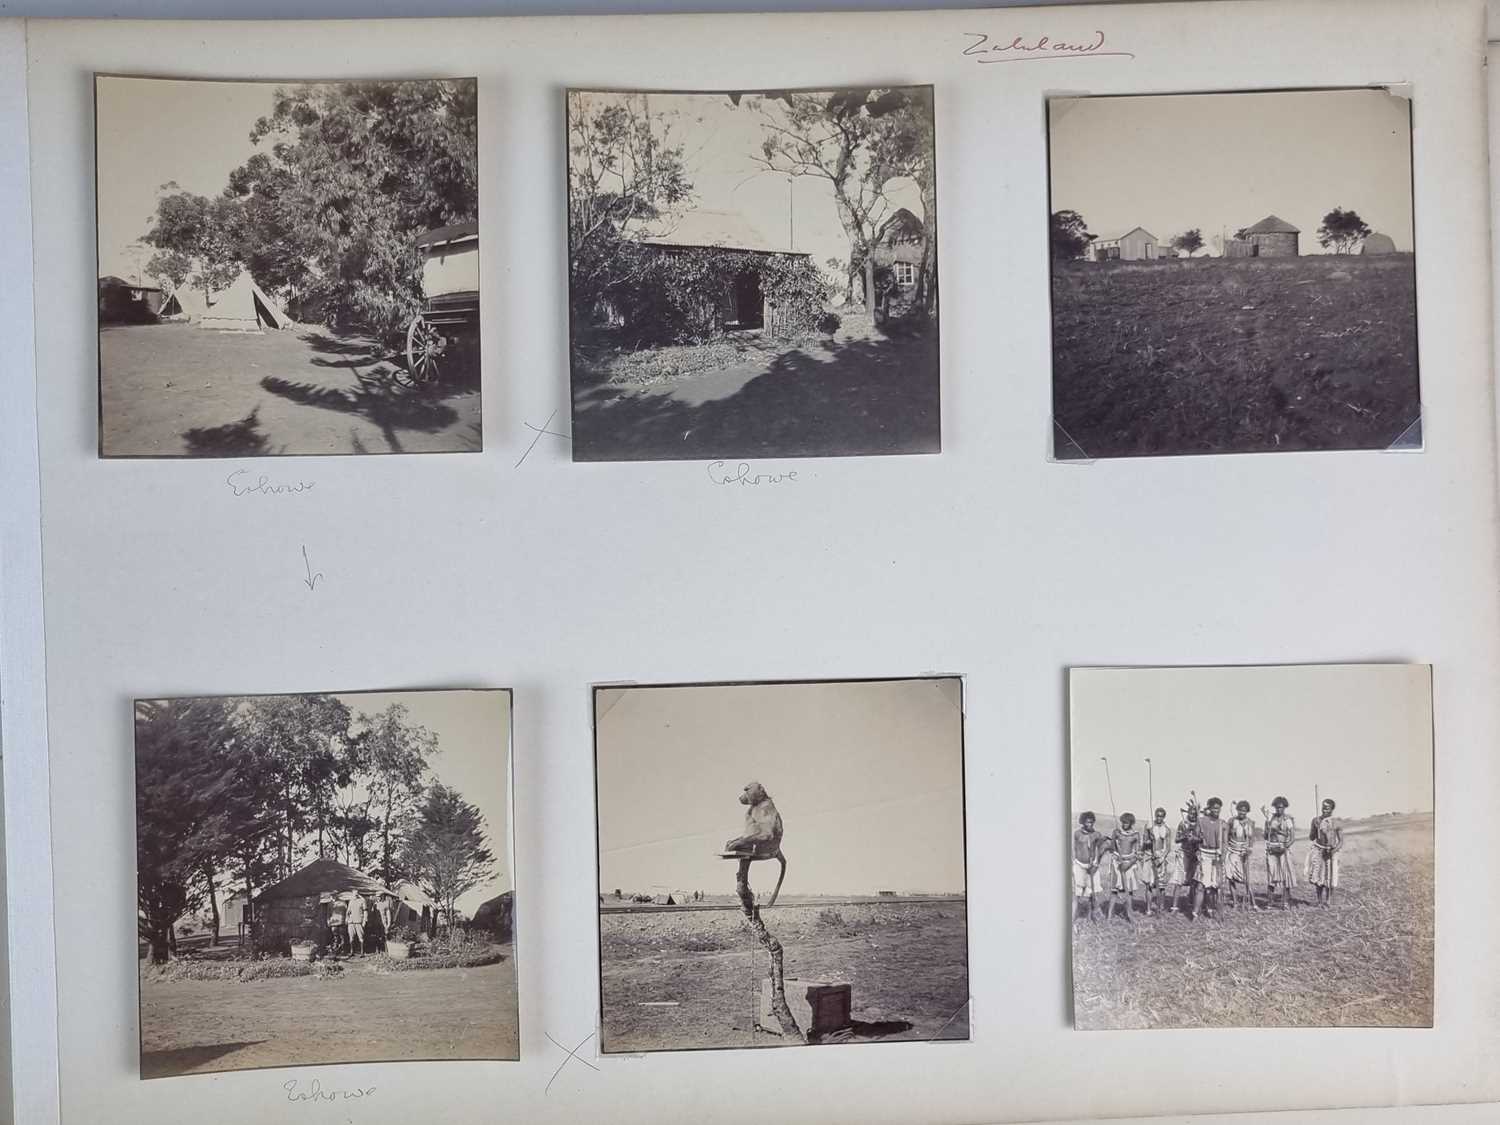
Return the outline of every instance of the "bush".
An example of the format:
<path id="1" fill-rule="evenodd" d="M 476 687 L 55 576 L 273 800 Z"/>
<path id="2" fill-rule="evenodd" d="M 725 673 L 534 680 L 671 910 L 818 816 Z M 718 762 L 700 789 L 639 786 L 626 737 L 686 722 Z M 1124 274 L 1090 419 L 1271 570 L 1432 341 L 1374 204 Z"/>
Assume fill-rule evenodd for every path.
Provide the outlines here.
<path id="1" fill-rule="evenodd" d="M 143 974 L 161 981 L 250 981 L 299 977 L 334 978 L 343 973 L 343 966 L 327 962 L 303 962 L 282 958 L 267 958 L 253 961 L 187 960 L 172 961 L 162 966 L 147 966 Z"/>
<path id="2" fill-rule="evenodd" d="M 380 972 L 403 972 L 429 969 L 477 967 L 501 962 L 505 958 L 497 947 L 484 943 L 470 943 L 467 947 L 437 951 L 430 945 L 426 951 L 404 960 L 393 959 L 382 954 L 373 959 L 372 968 Z"/>

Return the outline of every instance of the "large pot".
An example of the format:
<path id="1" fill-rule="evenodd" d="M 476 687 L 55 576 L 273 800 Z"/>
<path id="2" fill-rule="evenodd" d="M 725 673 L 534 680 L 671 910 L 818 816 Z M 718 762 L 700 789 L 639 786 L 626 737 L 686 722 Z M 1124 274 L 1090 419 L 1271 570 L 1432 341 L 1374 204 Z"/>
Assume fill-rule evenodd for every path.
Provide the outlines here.
<path id="1" fill-rule="evenodd" d="M 410 957 L 411 948 L 409 943 L 396 939 L 388 939 L 386 945 L 386 953 L 394 959 L 406 959 Z"/>
<path id="2" fill-rule="evenodd" d="M 293 960 L 300 961 L 311 961 L 313 953 L 316 947 L 312 942 L 293 942 L 290 946 L 291 956 Z"/>

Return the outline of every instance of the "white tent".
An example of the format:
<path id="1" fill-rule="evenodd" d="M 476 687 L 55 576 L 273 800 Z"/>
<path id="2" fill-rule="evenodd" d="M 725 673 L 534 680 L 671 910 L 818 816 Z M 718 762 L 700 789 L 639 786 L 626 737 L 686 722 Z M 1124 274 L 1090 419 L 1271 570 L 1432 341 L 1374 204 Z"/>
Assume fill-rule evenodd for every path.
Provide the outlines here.
<path id="1" fill-rule="evenodd" d="M 256 284 L 247 272 L 242 271 L 227 289 L 208 293 L 197 287 L 184 286 L 175 291 L 163 305 L 160 316 L 164 317 L 185 316 L 199 327 L 221 331 L 260 331 L 265 328 L 282 329 L 291 326 L 292 322 L 283 309 Z"/>

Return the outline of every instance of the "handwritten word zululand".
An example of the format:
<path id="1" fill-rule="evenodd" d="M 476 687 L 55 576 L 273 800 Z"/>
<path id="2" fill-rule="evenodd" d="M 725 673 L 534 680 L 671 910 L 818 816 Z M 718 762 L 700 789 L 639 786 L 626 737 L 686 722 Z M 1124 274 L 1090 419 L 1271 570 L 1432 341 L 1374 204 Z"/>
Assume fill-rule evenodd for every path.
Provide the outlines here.
<path id="1" fill-rule="evenodd" d="M 753 486 L 798 482 L 798 472 L 794 470 L 778 473 L 755 473 L 748 462 L 740 462 L 731 468 L 725 461 L 713 461 L 706 468 L 710 480 L 716 485 L 730 485 Z"/>
<path id="2" fill-rule="evenodd" d="M 986 33 L 962 33 L 973 41 L 961 53 L 983 64 L 1083 57 L 1136 57 L 1132 52 L 1116 49 L 1106 50 L 1106 34 L 1101 30 L 1096 30 L 1088 42 L 1071 42 L 1052 38 L 1044 35 L 1033 39 L 1018 35 L 1009 41 L 993 40 Z"/>
<path id="3" fill-rule="evenodd" d="M 305 1089 L 301 1089 L 301 1083 L 294 1079 L 283 1084 L 283 1088 L 286 1092 L 286 1100 L 290 1102 L 331 1102 L 357 1100 L 372 1096 L 376 1091 L 376 1087 L 358 1088 L 351 1090 L 334 1089 L 324 1090 L 317 1079 L 312 1080 Z"/>
<path id="4" fill-rule="evenodd" d="M 295 494 L 311 490 L 317 482 L 307 481 L 299 481 L 290 484 L 272 483 L 268 475 L 262 473 L 252 482 L 248 470 L 240 469 L 232 472 L 225 478 L 225 483 L 236 497 L 255 494 L 262 495 Z"/>

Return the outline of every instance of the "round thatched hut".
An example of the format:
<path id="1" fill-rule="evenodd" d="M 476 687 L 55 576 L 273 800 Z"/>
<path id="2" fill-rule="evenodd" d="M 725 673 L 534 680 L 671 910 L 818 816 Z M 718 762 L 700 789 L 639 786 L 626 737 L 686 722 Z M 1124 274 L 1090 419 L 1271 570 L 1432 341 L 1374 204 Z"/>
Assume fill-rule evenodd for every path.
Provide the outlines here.
<path id="1" fill-rule="evenodd" d="M 1385 234 L 1376 232 L 1367 236 L 1364 240 L 1359 251 L 1361 255 L 1374 255 L 1395 253 L 1396 249 L 1393 238 Z"/>
<path id="2" fill-rule="evenodd" d="M 328 916 L 331 899 L 351 892 L 359 894 L 370 901 L 372 918 L 377 913 L 373 908 L 380 895 L 396 895 L 376 880 L 354 868 L 330 859 L 320 859 L 308 864 L 284 880 L 267 888 L 255 897 L 253 912 L 256 942 L 260 948 L 279 948 L 295 940 L 311 941 L 321 946 L 329 939 Z"/>
<path id="3" fill-rule="evenodd" d="M 1299 229 L 1274 214 L 1266 217 L 1245 230 L 1245 240 L 1254 247 L 1254 257 L 1299 256 Z"/>

